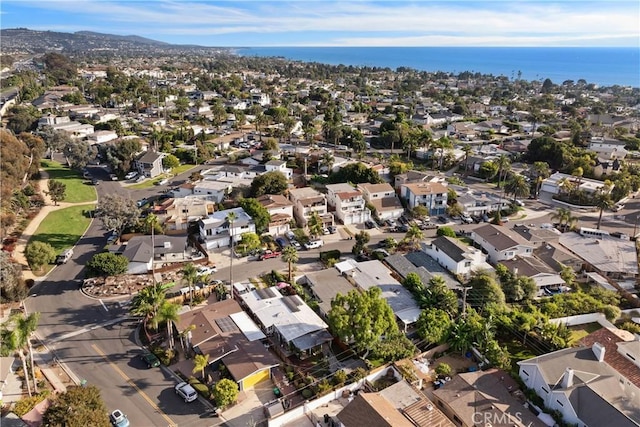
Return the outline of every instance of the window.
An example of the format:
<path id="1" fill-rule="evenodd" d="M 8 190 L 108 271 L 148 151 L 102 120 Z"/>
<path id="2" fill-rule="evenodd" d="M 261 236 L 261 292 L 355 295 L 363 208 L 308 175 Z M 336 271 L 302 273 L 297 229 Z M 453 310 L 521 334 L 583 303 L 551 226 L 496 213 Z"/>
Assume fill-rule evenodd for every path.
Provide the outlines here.
<path id="1" fill-rule="evenodd" d="M 464 265 L 465 267 L 469 267 L 471 266 L 471 262 L 470 261 L 466 261 Z"/>

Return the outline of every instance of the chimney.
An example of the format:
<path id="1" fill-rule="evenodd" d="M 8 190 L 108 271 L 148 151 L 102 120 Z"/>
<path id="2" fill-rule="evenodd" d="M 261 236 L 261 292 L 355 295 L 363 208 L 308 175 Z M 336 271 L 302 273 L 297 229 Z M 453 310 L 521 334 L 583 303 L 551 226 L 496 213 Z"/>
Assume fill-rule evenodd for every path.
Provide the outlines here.
<path id="1" fill-rule="evenodd" d="M 599 343 L 597 342 L 593 344 L 592 349 L 593 352 L 596 358 L 599 362 L 603 362 L 604 361 L 605 353 L 605 347 Z"/>
<path id="2" fill-rule="evenodd" d="M 566 368 L 562 381 L 561 385 L 564 390 L 573 386 L 574 372 L 574 370 L 570 368 Z"/>

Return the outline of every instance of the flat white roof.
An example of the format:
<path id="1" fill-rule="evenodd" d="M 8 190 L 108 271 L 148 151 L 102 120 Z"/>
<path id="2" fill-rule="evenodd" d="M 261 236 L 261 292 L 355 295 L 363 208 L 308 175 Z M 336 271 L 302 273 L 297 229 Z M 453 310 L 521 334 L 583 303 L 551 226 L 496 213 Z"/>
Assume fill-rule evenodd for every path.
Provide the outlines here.
<path id="1" fill-rule="evenodd" d="M 234 313 L 229 316 L 235 323 L 245 336 L 248 341 L 257 341 L 266 338 L 265 334 L 261 330 L 245 312 L 237 312 L 239 313 Z"/>

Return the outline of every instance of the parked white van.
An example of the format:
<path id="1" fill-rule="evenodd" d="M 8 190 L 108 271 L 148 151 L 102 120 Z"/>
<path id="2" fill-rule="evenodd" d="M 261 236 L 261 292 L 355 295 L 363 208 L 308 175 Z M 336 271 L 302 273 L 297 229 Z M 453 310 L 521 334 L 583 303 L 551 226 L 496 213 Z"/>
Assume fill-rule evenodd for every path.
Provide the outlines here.
<path id="1" fill-rule="evenodd" d="M 56 264 L 65 264 L 73 255 L 73 250 L 71 249 L 67 249 L 57 256 L 55 260 Z"/>
<path id="2" fill-rule="evenodd" d="M 305 248 L 309 250 L 310 249 L 314 249 L 322 247 L 324 243 L 323 240 L 319 239 L 315 240 L 312 240 L 305 244 Z"/>

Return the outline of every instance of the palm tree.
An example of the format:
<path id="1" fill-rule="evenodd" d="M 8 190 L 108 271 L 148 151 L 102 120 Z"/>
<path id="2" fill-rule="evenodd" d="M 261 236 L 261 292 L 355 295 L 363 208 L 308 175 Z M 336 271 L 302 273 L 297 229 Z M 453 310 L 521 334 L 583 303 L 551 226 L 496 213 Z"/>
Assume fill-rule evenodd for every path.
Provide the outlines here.
<path id="1" fill-rule="evenodd" d="M 31 344 L 31 336 L 37 328 L 38 321 L 40 316 L 39 311 L 28 315 L 20 313 L 11 316 L 8 322 L 3 327 L 1 335 L 2 338 L 3 350 L 13 351 L 17 351 L 22 363 L 29 396 L 31 397 L 32 393 L 27 366 L 27 356 L 25 353 L 25 348 L 27 349 L 30 361 L 31 371 L 31 377 L 34 387 L 34 392 L 38 393 L 37 381 L 35 375 L 35 370 L 33 358 L 33 352 Z M 7 324 L 10 328 L 6 328 Z"/>
<path id="2" fill-rule="evenodd" d="M 472 147 L 468 144 L 464 144 L 461 148 L 465 155 L 464 160 L 464 172 L 465 176 L 467 175 L 468 171 L 468 160 L 469 156 L 472 152 Z"/>
<path id="3" fill-rule="evenodd" d="M 282 260 L 288 264 L 288 274 L 289 282 L 292 283 L 292 265 L 298 262 L 299 258 L 298 252 L 295 247 L 289 245 L 284 248 L 282 252 Z"/>
<path id="4" fill-rule="evenodd" d="M 323 231 L 323 225 L 321 220 L 317 212 L 318 211 L 314 211 L 308 221 L 307 225 L 309 229 L 309 233 L 314 237 L 322 235 Z"/>
<path id="5" fill-rule="evenodd" d="M 507 194 L 513 194 L 513 202 L 515 203 L 518 198 L 523 198 L 527 197 L 530 191 L 530 187 L 524 176 L 519 174 L 514 176 L 506 183 L 505 188 Z"/>
<path id="6" fill-rule="evenodd" d="M 172 327 L 174 322 L 178 322 L 179 318 L 178 312 L 180 308 L 179 304 L 172 303 L 168 301 L 164 301 L 160 307 L 154 320 L 156 324 L 166 323 L 169 344 L 169 348 L 173 350 L 174 344 L 173 338 Z"/>
<path id="7" fill-rule="evenodd" d="M 593 198 L 594 205 L 599 209 L 599 216 L 597 224 L 597 229 L 600 229 L 604 209 L 610 209 L 614 206 L 614 202 L 609 193 L 604 191 L 598 191 Z"/>
<path id="8" fill-rule="evenodd" d="M 130 313 L 136 316 L 142 316 L 145 318 L 145 322 L 151 319 L 154 329 L 157 330 L 156 316 L 159 309 L 166 300 L 165 286 L 158 283 L 156 283 L 140 290 L 132 299 Z"/>
<path id="9" fill-rule="evenodd" d="M 157 229 L 160 224 L 160 220 L 159 219 L 155 214 L 151 213 L 145 218 L 144 219 L 143 223 L 144 231 L 145 233 L 150 234 Z"/>
<path id="10" fill-rule="evenodd" d="M 575 183 L 568 177 L 564 177 L 558 181 L 558 186 L 560 190 L 564 193 L 569 195 L 573 193 L 573 192 L 576 188 Z"/>
<path id="11" fill-rule="evenodd" d="M 194 358 L 194 367 L 192 373 L 197 373 L 195 372 L 201 371 L 203 381 L 204 381 L 205 375 L 205 370 L 209 363 L 209 359 L 210 355 L 208 354 L 203 355 L 199 354 L 196 354 Z"/>
<path id="12" fill-rule="evenodd" d="M 540 188 L 543 181 L 550 176 L 551 172 L 548 163 L 541 161 L 537 161 L 539 162 L 534 162 L 533 166 L 533 170 L 535 174 L 536 178 L 536 188 L 535 195 L 537 199 L 540 189 Z"/>
<path id="13" fill-rule="evenodd" d="M 507 175 L 511 169 L 511 161 L 506 155 L 502 155 L 497 159 L 496 163 L 498 167 L 498 187 L 500 188 L 502 183 L 506 180 Z"/>
<path id="14" fill-rule="evenodd" d="M 407 239 L 410 243 L 411 247 L 415 250 L 419 249 L 421 240 L 424 238 L 423 232 L 421 231 L 419 227 L 414 224 L 409 227 L 409 228 L 405 235 L 405 239 Z"/>
<path id="15" fill-rule="evenodd" d="M 577 218 L 573 216 L 570 210 L 566 208 L 561 207 L 551 216 L 551 220 L 553 221 L 557 220 L 561 228 L 562 226 L 564 233 L 569 228 L 573 227 L 578 220 Z"/>
<path id="16" fill-rule="evenodd" d="M 187 283 L 189 290 L 189 305 L 191 306 L 193 298 L 192 290 L 198 276 L 198 271 L 194 264 L 190 262 L 190 263 L 185 264 L 181 271 L 183 279 Z"/>
<path id="17" fill-rule="evenodd" d="M 331 152 L 327 151 L 325 151 L 322 156 L 320 163 L 321 166 L 326 167 L 327 171 L 327 174 L 330 174 L 332 170 L 335 159 Z"/>
<path id="18" fill-rule="evenodd" d="M 229 282 L 230 290 L 229 294 L 230 294 L 233 286 L 233 273 L 234 243 L 233 228 L 235 220 L 237 220 L 238 216 L 235 212 L 229 212 L 226 217 L 226 219 L 229 224 L 230 246 L 230 275 Z"/>

